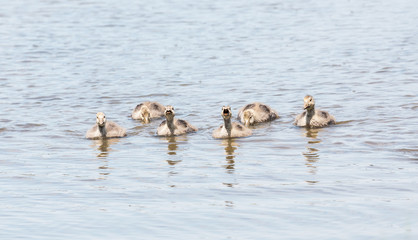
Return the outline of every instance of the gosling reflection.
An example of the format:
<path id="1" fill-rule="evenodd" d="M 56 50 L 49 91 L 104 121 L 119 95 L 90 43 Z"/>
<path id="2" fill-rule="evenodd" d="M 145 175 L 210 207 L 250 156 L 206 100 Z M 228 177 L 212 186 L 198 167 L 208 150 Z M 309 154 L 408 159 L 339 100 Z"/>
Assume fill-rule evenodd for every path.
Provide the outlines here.
<path id="1" fill-rule="evenodd" d="M 176 139 L 176 137 L 169 137 L 168 142 L 168 155 L 174 155 L 178 154 L 176 153 L 178 149 L 178 145 Z"/>
<path id="2" fill-rule="evenodd" d="M 321 140 L 317 139 L 318 133 L 324 129 L 318 128 L 313 128 L 311 129 L 304 129 L 305 131 L 305 136 L 309 138 L 310 138 L 310 142 L 309 140 L 308 143 L 312 143 L 313 144 L 321 142 Z"/>
<path id="3" fill-rule="evenodd" d="M 233 173 L 235 169 L 235 151 L 239 146 L 239 144 L 235 142 L 235 139 L 231 138 L 227 138 L 229 139 L 223 139 L 222 144 L 224 146 L 225 146 L 226 164 L 224 165 L 225 169 L 226 167 L 227 173 Z"/>
<path id="4" fill-rule="evenodd" d="M 110 152 L 114 150 L 110 147 L 110 146 L 119 142 L 120 140 L 120 138 L 103 138 L 105 139 L 100 139 L 94 140 L 92 145 L 90 146 L 98 150 L 99 152 L 97 156 L 99 158 L 104 158 L 108 157 L 109 153 Z"/>
<path id="5" fill-rule="evenodd" d="M 317 166 L 317 162 L 318 162 L 320 158 L 319 151 L 315 146 L 317 144 L 321 142 L 322 141 L 316 137 L 318 137 L 318 133 L 324 129 L 318 128 L 311 128 L 309 129 L 303 129 L 305 137 L 309 138 L 308 139 L 306 149 L 306 151 L 302 152 L 302 154 L 305 158 L 306 162 L 305 165 L 309 168 L 308 172 L 313 175 L 316 175 L 317 171 L 318 171 Z M 317 182 L 318 181 L 306 181 L 309 183 L 313 184 Z"/>
<path id="6" fill-rule="evenodd" d="M 166 140 L 168 144 L 167 147 L 167 154 L 169 155 L 169 159 L 166 160 L 169 165 L 173 166 L 181 162 L 182 160 L 180 156 L 177 156 L 177 153 L 182 150 L 180 148 L 179 150 L 179 145 L 183 144 L 187 142 L 187 137 L 186 135 L 183 135 L 179 136 L 172 136 L 160 138 Z"/>
<path id="7" fill-rule="evenodd" d="M 110 152 L 114 150 L 110 146 L 116 144 L 122 139 L 118 138 L 103 138 L 105 139 L 100 139 L 94 140 L 92 145 L 90 146 L 99 151 L 98 155 L 97 153 L 97 158 L 102 160 L 101 161 L 101 166 L 98 167 L 100 176 L 97 178 L 100 180 L 105 180 L 110 173 L 110 166 L 109 168 L 107 157 L 108 157 Z"/>
<path id="8" fill-rule="evenodd" d="M 230 208 L 234 208 L 234 202 L 232 201 L 225 201 L 225 207 Z"/>

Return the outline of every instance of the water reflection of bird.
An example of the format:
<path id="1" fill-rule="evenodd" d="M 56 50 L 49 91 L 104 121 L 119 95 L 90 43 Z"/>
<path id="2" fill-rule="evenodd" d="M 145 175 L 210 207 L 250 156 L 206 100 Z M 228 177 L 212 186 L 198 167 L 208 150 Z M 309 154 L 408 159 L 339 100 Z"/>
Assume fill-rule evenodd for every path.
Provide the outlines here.
<path id="1" fill-rule="evenodd" d="M 233 173 L 235 169 L 235 151 L 239 146 L 239 144 L 234 141 L 236 140 L 232 139 L 224 139 L 221 144 L 225 146 L 225 152 L 226 158 L 225 156 L 226 161 L 226 165 L 224 165 L 227 170 L 228 173 Z"/>
<path id="2" fill-rule="evenodd" d="M 106 176 L 110 174 L 109 170 L 107 156 L 108 158 L 109 154 L 112 150 L 111 145 L 117 144 L 120 140 L 119 138 L 104 138 L 102 139 L 98 139 L 93 141 L 92 147 L 100 152 L 99 153 L 96 158 L 102 159 L 102 164 L 97 168 L 101 171 L 99 173 L 101 177 L 97 178 L 103 180 Z"/>
<path id="3" fill-rule="evenodd" d="M 308 95 L 304 97 L 304 109 L 307 110 L 298 115 L 295 119 L 294 124 L 297 126 L 312 128 L 317 128 L 324 127 L 330 125 L 336 124 L 335 117 L 328 113 L 329 112 L 319 110 L 315 110 L 315 102 L 313 97 L 309 95 Z"/>
<path id="4" fill-rule="evenodd" d="M 176 152 L 178 148 L 178 143 L 177 145 L 176 137 L 172 136 L 173 137 L 168 137 L 168 155 L 176 155 Z"/>
<path id="5" fill-rule="evenodd" d="M 180 136 L 171 136 L 163 138 L 162 139 L 166 141 L 167 141 L 167 154 L 169 155 L 169 159 L 167 161 L 169 165 L 175 165 L 182 161 L 181 156 L 178 156 L 177 153 L 179 150 L 179 144 L 183 144 L 183 143 L 187 142 L 187 137 L 186 135 L 182 135 Z"/>
<path id="6" fill-rule="evenodd" d="M 321 142 L 321 140 L 317 138 L 318 134 L 318 133 L 323 130 L 319 128 L 307 128 L 309 129 L 304 129 L 304 134 L 308 139 L 306 149 L 307 151 L 302 152 L 302 154 L 305 158 L 306 162 L 306 166 L 309 168 L 309 172 L 312 174 L 316 174 L 317 170 L 317 168 L 316 163 L 320 160 L 319 149 L 313 146 Z M 311 182 L 313 181 L 308 181 Z"/>
<path id="7" fill-rule="evenodd" d="M 112 151 L 112 148 L 111 150 L 110 146 L 119 142 L 121 140 L 118 138 L 104 138 L 102 139 L 98 139 L 93 141 L 93 143 L 92 147 L 97 148 L 95 149 L 99 150 L 99 154 L 96 156 L 101 158 L 106 157 L 108 156 L 110 151 Z"/>
<path id="8" fill-rule="evenodd" d="M 317 129 L 313 128 L 315 129 L 305 129 L 304 136 L 305 134 L 305 137 L 309 138 L 309 139 L 308 143 L 312 144 L 319 143 L 322 141 L 319 139 L 317 139 L 318 135 L 319 132 L 323 130 L 322 129 L 316 128 Z"/>
<path id="9" fill-rule="evenodd" d="M 214 130 L 212 136 L 215 138 L 229 138 L 242 137 L 246 137 L 252 135 L 252 131 L 251 130 L 240 123 L 236 122 L 231 122 L 232 112 L 230 107 L 229 106 L 225 106 L 221 108 L 223 109 L 221 114 L 224 120 L 224 125 L 222 125 L 218 128 Z"/>
<path id="10" fill-rule="evenodd" d="M 310 173 L 315 174 L 317 169 L 316 165 L 314 164 L 319 160 L 319 156 L 318 152 L 319 150 L 315 148 L 311 148 L 307 147 L 307 149 L 308 151 L 302 153 L 304 156 L 306 160 L 306 166 L 310 168 Z"/>

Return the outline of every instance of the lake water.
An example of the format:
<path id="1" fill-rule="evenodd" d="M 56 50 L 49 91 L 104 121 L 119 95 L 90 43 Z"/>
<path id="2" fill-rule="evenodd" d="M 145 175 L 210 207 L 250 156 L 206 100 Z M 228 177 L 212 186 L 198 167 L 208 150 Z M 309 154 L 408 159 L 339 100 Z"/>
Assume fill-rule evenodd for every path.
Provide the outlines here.
<path id="1" fill-rule="evenodd" d="M 40 1 L 2 1 L 0 15 L 0 238 L 9 239 L 418 239 L 418 3 L 413 0 L 275 1 L 271 0 L 227 1 L 192 0 L 130 1 L 123 0 L 85 1 L 44 0 Z M 244 139 L 218 140 L 211 137 L 211 132 L 222 124 L 221 107 L 230 104 L 235 117 L 239 108 L 254 101 L 264 102 L 278 111 L 280 119 L 253 128 L 254 135 Z M 178 118 L 185 119 L 200 129 L 197 133 L 174 138 L 161 138 L 154 136 L 161 119 L 145 125 L 130 118 L 131 110 L 139 103 L 148 100 L 174 106 Z M 318 108 L 328 111 L 336 117 L 338 124 L 328 128 L 309 130 L 292 126 L 294 117 L 303 111 L 303 96 L 313 94 Z M 84 134 L 95 122 L 95 113 L 104 111 L 108 118 L 127 128 L 128 137 L 103 141 L 85 140 Z"/>

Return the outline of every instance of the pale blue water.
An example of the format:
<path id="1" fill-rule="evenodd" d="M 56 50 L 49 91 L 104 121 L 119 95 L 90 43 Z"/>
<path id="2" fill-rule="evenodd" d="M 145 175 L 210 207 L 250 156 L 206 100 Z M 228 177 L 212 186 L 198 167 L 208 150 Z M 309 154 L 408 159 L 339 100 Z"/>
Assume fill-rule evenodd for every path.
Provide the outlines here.
<path id="1" fill-rule="evenodd" d="M 2 1 L 0 12 L 0 238 L 5 239 L 418 239 L 418 216 L 418 111 L 418 5 L 414 0 L 392 1 L 268 1 L 94 1 Z M 211 132 L 223 122 L 220 113 L 222 105 L 230 105 L 235 115 L 240 107 L 255 100 L 267 103 L 279 112 L 280 120 L 253 128 L 253 137 L 229 141 L 212 139 Z M 187 120 L 200 129 L 197 133 L 172 139 L 154 137 L 161 119 L 145 125 L 128 117 L 136 104 L 148 100 L 174 105 L 178 117 Z M 318 107 L 332 113 L 340 124 L 327 128 L 310 131 L 292 126 L 293 118 L 301 112 L 305 94 L 314 95 Z M 105 112 L 107 117 L 128 129 L 128 137 L 103 141 L 86 140 L 83 135 L 94 124 L 97 111 Z"/>

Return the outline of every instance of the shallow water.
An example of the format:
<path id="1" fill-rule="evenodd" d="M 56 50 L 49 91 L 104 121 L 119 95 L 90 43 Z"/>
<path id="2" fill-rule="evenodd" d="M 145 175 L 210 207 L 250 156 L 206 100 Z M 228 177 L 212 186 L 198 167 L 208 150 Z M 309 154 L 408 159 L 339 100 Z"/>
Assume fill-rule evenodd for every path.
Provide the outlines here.
<path id="1" fill-rule="evenodd" d="M 418 142 L 418 95 L 418 74 L 416 62 L 418 58 L 418 8 L 415 1 L 274 1 L 139 1 L 87 1 L 11 1 L 2 3 L 0 11 L 0 139 L 0 230 L 2 238 L 47 239 L 139 239 L 165 238 L 176 239 L 413 239 L 418 238 Z M 240 106 L 259 100 L 279 111 L 280 119 L 253 128 L 254 135 L 244 139 L 222 140 L 211 139 L 211 131 L 223 123 L 220 114 L 222 105 L 230 105 L 235 115 Z M 149 100 L 175 106 L 177 118 L 186 119 L 200 129 L 197 133 L 171 138 L 157 138 L 154 133 L 161 120 L 145 125 L 128 117 L 136 104 Z M 315 96 L 317 107 L 334 114 L 339 124 L 328 128 L 308 130 L 292 126 L 293 118 L 302 111 L 303 98 L 307 93 Z M 102 140 L 84 140 L 84 134 L 94 124 L 97 111 L 105 112 L 108 118 L 127 128 L 128 138 Z"/>

